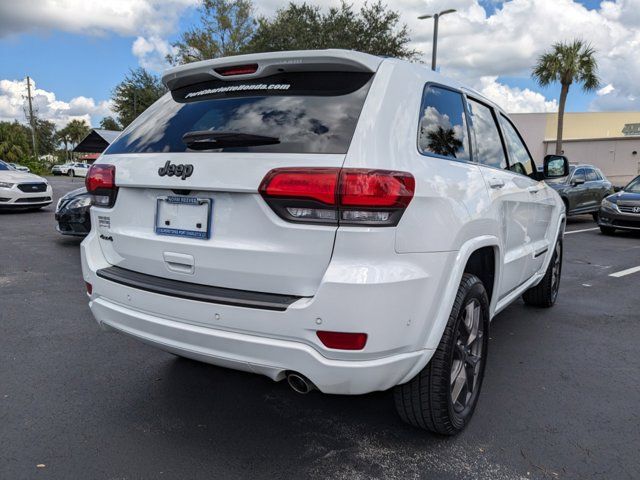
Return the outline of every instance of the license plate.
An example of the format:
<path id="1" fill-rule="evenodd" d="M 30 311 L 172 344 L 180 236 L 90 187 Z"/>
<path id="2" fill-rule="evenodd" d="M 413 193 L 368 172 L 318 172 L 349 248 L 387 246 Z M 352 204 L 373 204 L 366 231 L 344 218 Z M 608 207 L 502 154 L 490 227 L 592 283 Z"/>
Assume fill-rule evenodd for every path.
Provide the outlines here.
<path id="1" fill-rule="evenodd" d="M 155 226 L 155 233 L 159 235 L 166 235 L 202 239 L 209 239 L 211 234 L 212 227 L 211 216 L 213 200 L 208 198 L 200 198 L 185 196 L 167 196 L 157 198 Z"/>

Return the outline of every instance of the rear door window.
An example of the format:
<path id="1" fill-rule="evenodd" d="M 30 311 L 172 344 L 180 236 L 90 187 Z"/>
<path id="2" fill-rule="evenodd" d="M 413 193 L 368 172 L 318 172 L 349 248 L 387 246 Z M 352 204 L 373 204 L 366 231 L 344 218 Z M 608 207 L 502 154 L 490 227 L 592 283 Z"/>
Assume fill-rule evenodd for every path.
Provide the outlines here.
<path id="1" fill-rule="evenodd" d="M 481 164 L 497 168 L 507 169 L 507 161 L 506 156 L 494 114 L 489 107 L 469 98 L 468 102 L 472 126 L 476 140 L 474 154 L 474 159 Z"/>
<path id="2" fill-rule="evenodd" d="M 291 72 L 251 80 L 235 81 L 213 80 L 181 88 L 166 94 L 133 122 L 121 136 L 107 149 L 106 154 L 206 151 L 305 153 L 347 153 L 361 111 L 374 74 L 359 72 Z M 200 141 L 207 138 L 206 132 L 213 133 L 207 142 Z M 193 132 L 197 132 L 197 142 L 193 140 Z M 192 137 L 183 137 L 190 133 Z"/>
<path id="3" fill-rule="evenodd" d="M 594 169 L 589 169 L 586 169 L 586 181 L 597 181 L 599 180 L 597 174 Z"/>
<path id="4" fill-rule="evenodd" d="M 470 160 L 469 143 L 464 104 L 462 94 L 445 88 L 430 85 L 425 88 L 422 103 L 419 124 L 418 146 L 420 153 L 458 160 Z"/>
<path id="5" fill-rule="evenodd" d="M 534 172 L 533 161 L 525 145 L 516 129 L 508 119 L 505 116 L 501 115 L 499 116 L 505 139 L 506 146 L 509 154 L 509 167 L 512 171 L 528 176 Z"/>

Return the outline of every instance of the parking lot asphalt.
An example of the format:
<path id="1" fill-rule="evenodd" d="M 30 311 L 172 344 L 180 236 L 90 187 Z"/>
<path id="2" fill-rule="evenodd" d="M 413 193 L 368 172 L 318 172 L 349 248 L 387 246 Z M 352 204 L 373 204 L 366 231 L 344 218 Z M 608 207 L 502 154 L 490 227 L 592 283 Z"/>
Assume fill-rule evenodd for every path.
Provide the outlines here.
<path id="1" fill-rule="evenodd" d="M 54 229 L 54 204 L 40 212 L 0 214 L 0 479 L 204 479 L 267 478 L 516 479 L 523 478 L 628 479 L 640 477 L 640 382 L 640 272 L 618 277 L 608 275 L 640 265 L 640 235 L 620 233 L 611 238 L 600 234 L 590 217 L 570 218 L 565 239 L 565 260 L 558 304 L 550 310 L 530 308 L 519 301 L 497 316 L 492 323 L 487 371 L 478 407 L 469 427 L 457 438 L 439 438 L 403 424 L 395 414 L 391 391 L 355 397 L 295 393 L 284 383 L 181 359 L 115 333 L 102 332 L 89 313 L 79 261 L 79 239 L 60 236 Z M 55 197 L 82 185 L 82 179 L 52 178 Z"/>

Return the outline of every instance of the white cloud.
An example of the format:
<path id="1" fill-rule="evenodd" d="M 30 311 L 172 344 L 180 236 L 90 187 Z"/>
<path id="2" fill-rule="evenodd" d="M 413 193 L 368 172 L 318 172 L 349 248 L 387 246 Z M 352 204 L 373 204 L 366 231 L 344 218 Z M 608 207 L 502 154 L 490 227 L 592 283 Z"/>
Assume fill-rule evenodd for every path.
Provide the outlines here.
<path id="1" fill-rule="evenodd" d="M 124 36 L 135 36 L 145 33 L 151 35 L 163 35 L 173 31 L 180 16 L 186 8 L 197 3 L 197 0 L 22 0 L 18 2 L 12 1 L 0 1 L 0 37 L 12 34 L 30 31 L 54 30 L 93 35 L 99 35 L 112 32 Z"/>
<path id="2" fill-rule="evenodd" d="M 168 41 L 156 36 L 152 36 L 149 38 L 139 36 L 134 42 L 132 46 L 132 52 L 138 59 L 141 66 L 147 69 L 155 71 L 163 71 L 167 66 L 166 56 L 170 54 L 175 54 L 177 49 L 171 45 Z"/>
<path id="3" fill-rule="evenodd" d="M 81 96 L 76 97 L 67 102 L 56 99 L 56 95 L 52 92 L 37 88 L 35 83 L 32 79 L 32 88 L 33 106 L 37 113 L 38 117 L 55 123 L 57 127 L 62 127 L 72 119 L 80 119 L 93 126 L 104 116 L 113 115 L 110 101 L 103 101 L 97 102 L 92 98 Z M 2 79 L 0 83 L 0 121 L 10 121 L 17 120 L 25 123 L 26 119 L 25 113 L 27 88 L 26 80 L 12 80 Z"/>
<path id="4" fill-rule="evenodd" d="M 580 37 L 590 41 L 597 50 L 603 85 L 616 85 L 614 89 L 594 100 L 591 108 L 636 108 L 640 97 L 640 62 L 637 57 L 640 46 L 640 0 L 608 0 L 602 2 L 599 9 L 588 9 L 574 0 L 532 0 L 492 1 L 495 11 L 491 14 L 476 0 L 395 0 L 386 4 L 401 14 L 401 22 L 406 23 L 411 31 L 412 46 L 424 52 L 423 60 L 428 64 L 430 60 L 433 20 L 417 20 L 418 15 L 436 12 L 446 8 L 456 8 L 458 12 L 442 18 L 440 26 L 438 62 L 443 72 L 478 88 L 486 88 L 501 105 L 507 102 L 514 108 L 524 108 L 528 105 L 539 110 L 553 108 L 549 100 L 528 89 L 508 88 L 494 79 L 507 76 L 528 77 L 536 58 L 554 42 Z M 197 4 L 197 0 L 25 0 L 14 2 L 0 1 L 0 38 L 13 33 L 56 29 L 90 35 L 111 33 L 133 37 L 132 51 L 142 66 L 157 71 L 165 68 L 164 56 L 172 50 L 167 38 L 176 31 L 178 20 L 185 10 Z M 287 4 L 282 0 L 254 0 L 257 14 L 270 15 Z M 339 0 L 315 0 L 322 7 L 339 6 Z M 354 7 L 359 8 L 365 0 L 354 0 Z M 484 76 L 495 80 L 484 84 Z"/>
<path id="5" fill-rule="evenodd" d="M 522 89 L 515 87 L 511 87 L 497 82 L 497 77 L 481 77 L 478 89 L 481 93 L 491 100 L 498 104 L 506 111 L 510 113 L 543 112 L 554 112 L 558 110 L 558 105 L 556 99 L 549 101 L 541 94 L 528 89 Z"/>
<path id="6" fill-rule="evenodd" d="M 611 84 L 607 84 L 607 85 L 598 90 L 596 93 L 598 96 L 602 96 L 607 95 L 615 91 L 615 87 Z"/>
<path id="7" fill-rule="evenodd" d="M 596 99 L 590 107 L 594 109 L 634 109 L 639 107 L 640 87 L 637 81 L 640 76 L 640 63 L 637 59 L 640 48 L 640 0 L 603 1 L 599 10 L 589 10 L 574 0 L 515 0 L 503 3 L 493 15 L 488 15 L 476 0 L 455 0 L 455 6 L 460 12 L 443 18 L 440 25 L 439 64 L 445 74 L 451 74 L 473 85 L 478 78 L 486 76 L 505 76 L 528 77 L 536 58 L 554 42 L 582 38 L 590 42 L 596 48 L 603 85 L 615 85 L 615 89 L 605 88 L 608 94 Z M 413 28 L 416 44 L 426 53 L 430 52 L 432 24 L 419 26 L 418 21 L 405 17 L 405 21 Z M 531 90 L 493 88 L 495 94 L 504 93 L 503 101 L 497 94 L 494 98 L 498 103 L 513 102 L 515 96 L 521 106 L 525 106 L 533 100 Z M 427 0 L 423 12 L 437 11 L 450 5 L 449 0 Z M 575 85 L 572 90 L 574 95 L 579 86 Z"/>
<path id="8" fill-rule="evenodd" d="M 168 66 L 164 58 L 173 49 L 165 38 L 175 32 L 180 17 L 186 9 L 197 4 L 199 0 L 21 0 L 17 2 L 0 0 L 0 38 L 14 34 L 59 30 L 72 33 L 98 36 L 112 33 L 122 36 L 137 37 L 132 46 L 132 52 L 138 59 L 139 65 L 156 71 L 162 71 Z"/>

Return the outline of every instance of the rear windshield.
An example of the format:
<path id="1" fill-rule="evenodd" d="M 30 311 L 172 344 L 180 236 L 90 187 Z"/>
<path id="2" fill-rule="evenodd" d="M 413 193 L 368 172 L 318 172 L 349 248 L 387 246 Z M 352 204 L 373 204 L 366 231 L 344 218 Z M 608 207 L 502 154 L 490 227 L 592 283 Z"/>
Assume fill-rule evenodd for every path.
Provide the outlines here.
<path id="1" fill-rule="evenodd" d="M 347 153 L 373 74 L 354 72 L 304 72 L 300 73 L 284 73 L 252 80 L 238 81 L 214 80 L 178 89 L 165 95 L 134 121 L 120 137 L 107 149 L 106 154 L 206 151 L 219 152 Z M 234 145 L 221 148 L 189 148 L 186 135 L 194 132 L 201 136 L 210 133 L 220 136 L 226 133 L 236 134 Z M 255 142 L 256 136 L 268 137 L 271 141 Z"/>

